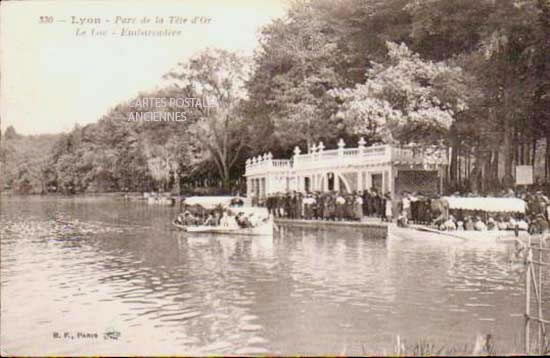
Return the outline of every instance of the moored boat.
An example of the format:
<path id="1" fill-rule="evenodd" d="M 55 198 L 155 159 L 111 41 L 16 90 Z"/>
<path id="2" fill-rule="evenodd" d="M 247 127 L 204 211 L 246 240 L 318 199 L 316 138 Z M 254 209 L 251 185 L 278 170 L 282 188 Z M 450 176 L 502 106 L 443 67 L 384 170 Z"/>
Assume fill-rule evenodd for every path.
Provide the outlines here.
<path id="1" fill-rule="evenodd" d="M 235 197 L 191 197 L 186 199 L 183 203 L 184 213 L 179 221 L 177 218 L 172 221 L 173 226 L 180 230 L 190 233 L 199 234 L 244 235 L 255 236 L 268 236 L 273 234 L 274 225 L 273 220 L 264 208 L 256 208 L 237 206 L 231 205 L 236 202 Z"/>
<path id="2" fill-rule="evenodd" d="M 466 225 L 458 225 L 452 219 L 452 224 L 450 228 L 445 224 L 440 224 L 433 227 L 424 225 L 412 224 L 404 227 L 393 225 L 389 228 L 389 236 L 398 239 L 436 239 L 440 240 L 449 239 L 456 239 L 468 241 L 485 243 L 525 241 L 532 236 L 527 233 L 527 226 L 520 228 L 519 225 L 510 226 L 505 230 L 499 230 L 494 221 L 495 226 L 491 228 L 484 224 L 479 227 L 479 230 L 466 230 Z M 513 216 L 515 215 L 524 216 L 526 211 L 526 202 L 517 198 L 456 197 L 444 197 L 440 199 L 442 205 L 442 215 L 437 219 L 442 218 L 445 223 L 451 218 L 455 216 L 462 218 L 469 216 L 476 216 L 479 221 L 481 216 L 486 219 L 495 215 L 503 214 Z"/>
<path id="3" fill-rule="evenodd" d="M 260 236 L 269 236 L 273 234 L 273 221 L 269 220 L 255 227 L 246 228 L 236 227 L 213 226 L 205 225 L 183 225 L 178 223 L 174 220 L 172 223 L 176 228 L 185 232 L 196 234 L 210 234 L 233 235 Z"/>
<path id="4" fill-rule="evenodd" d="M 455 239 L 472 242 L 499 243 L 514 242 L 517 240 L 526 241 L 530 235 L 524 231 L 519 231 L 517 237 L 513 230 L 468 231 L 444 231 L 432 228 L 422 225 L 411 225 L 407 227 L 400 227 L 396 225 L 391 225 L 388 230 L 389 237 L 396 239 L 426 239 L 449 240 Z"/>

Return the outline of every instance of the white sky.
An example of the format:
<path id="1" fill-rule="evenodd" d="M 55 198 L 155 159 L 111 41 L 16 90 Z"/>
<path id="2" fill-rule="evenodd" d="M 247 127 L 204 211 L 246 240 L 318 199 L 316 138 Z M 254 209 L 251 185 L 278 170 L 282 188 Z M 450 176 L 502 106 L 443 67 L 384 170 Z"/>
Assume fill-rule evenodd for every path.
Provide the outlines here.
<path id="1" fill-rule="evenodd" d="M 77 122 L 81 125 L 96 121 L 112 107 L 121 102 L 130 99 L 140 92 L 150 90 L 161 85 L 161 77 L 179 62 L 203 48 L 214 47 L 240 51 L 250 55 L 257 46 L 258 32 L 261 26 L 284 14 L 286 0 L 238 0 L 122 1 L 73 0 L 59 1 L 37 0 L 33 1 L 2 1 L 0 8 L 0 56 L 0 98 L 2 130 L 13 124 L 19 134 L 56 133 L 72 129 Z M 110 36 L 106 38 L 80 37 L 75 36 L 76 27 L 91 29 L 92 25 L 80 26 L 71 24 L 71 17 L 99 17 L 112 20 L 117 16 L 131 17 L 180 16 L 186 17 L 201 16 L 212 17 L 209 25 L 133 25 L 134 28 L 155 29 L 182 29 L 183 35 L 172 37 L 128 37 Z M 55 19 L 53 24 L 39 24 L 39 16 L 51 16 Z M 121 29 L 110 22 L 96 27 L 110 30 Z M 66 20 L 65 24 L 56 20 Z"/>

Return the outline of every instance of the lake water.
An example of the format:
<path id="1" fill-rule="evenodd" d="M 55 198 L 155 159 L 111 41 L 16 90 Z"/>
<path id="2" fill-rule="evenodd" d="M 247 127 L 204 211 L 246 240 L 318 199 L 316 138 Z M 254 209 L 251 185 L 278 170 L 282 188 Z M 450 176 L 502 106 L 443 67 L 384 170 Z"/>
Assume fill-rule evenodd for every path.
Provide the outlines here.
<path id="1" fill-rule="evenodd" d="M 397 339 L 411 343 L 425 340 L 439 344 L 473 344 L 477 334 L 492 334 L 499 350 L 510 353 L 521 347 L 524 301 L 522 272 L 508 262 L 512 247 L 502 244 L 467 244 L 458 240 L 379 240 L 352 229 L 314 230 L 285 227 L 275 237 L 235 237 L 189 236 L 172 230 L 170 222 L 177 209 L 115 200 L 111 198 L 50 198 L 2 198 L 0 222 L 1 248 L 1 346 L 4 354 L 31 355 L 126 355 L 131 354 L 148 355 L 275 354 L 279 355 L 392 354 Z M 543 286 L 547 313 L 550 302 L 550 281 Z"/>

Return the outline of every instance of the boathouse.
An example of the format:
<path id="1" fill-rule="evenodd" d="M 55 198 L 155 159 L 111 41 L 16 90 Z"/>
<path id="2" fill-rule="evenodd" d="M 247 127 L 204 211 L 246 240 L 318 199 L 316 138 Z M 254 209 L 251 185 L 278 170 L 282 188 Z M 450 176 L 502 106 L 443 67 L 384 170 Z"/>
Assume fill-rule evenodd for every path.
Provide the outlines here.
<path id="1" fill-rule="evenodd" d="M 374 188 L 380 192 L 398 194 L 404 191 L 420 191 L 426 193 L 442 193 L 443 183 L 447 170 L 448 161 L 446 149 L 413 145 L 405 146 L 377 145 L 366 147 L 362 137 L 355 148 L 347 148 L 342 138 L 338 143 L 338 148 L 326 150 L 322 142 L 315 145 L 306 153 L 302 153 L 300 147 L 295 147 L 292 159 L 275 159 L 270 152 L 247 160 L 245 175 L 247 182 L 247 192 L 249 197 L 263 198 L 277 192 L 338 191 L 350 192 Z"/>

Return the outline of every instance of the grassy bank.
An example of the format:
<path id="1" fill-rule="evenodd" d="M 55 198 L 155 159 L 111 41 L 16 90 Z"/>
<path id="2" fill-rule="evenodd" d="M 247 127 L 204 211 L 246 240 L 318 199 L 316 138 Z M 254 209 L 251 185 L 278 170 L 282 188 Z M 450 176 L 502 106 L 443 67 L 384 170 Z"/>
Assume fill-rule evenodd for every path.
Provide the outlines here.
<path id="1" fill-rule="evenodd" d="M 398 335 L 393 351 L 386 355 L 391 356 L 486 356 L 498 356 L 525 355 L 524 346 L 514 346 L 513 349 L 500 347 L 496 344 L 492 335 L 488 334 L 484 336 L 478 335 L 474 343 L 468 344 L 462 344 L 450 345 L 446 343 L 441 343 L 423 339 L 417 342 L 409 343 L 400 340 Z M 550 356 L 550 342 L 548 339 L 541 355 Z M 538 348 L 532 343 L 531 350 L 531 355 L 539 355 Z M 365 350 L 364 354 L 369 354 Z"/>

